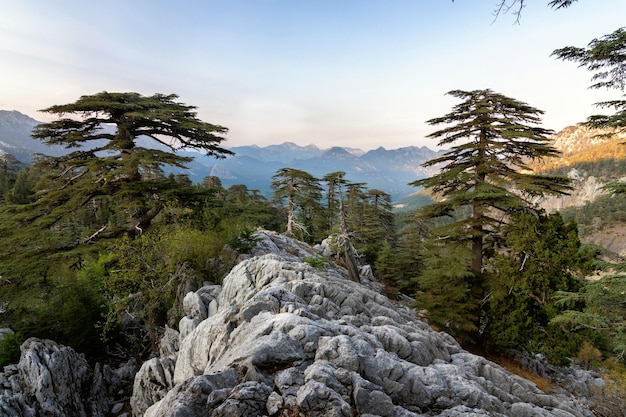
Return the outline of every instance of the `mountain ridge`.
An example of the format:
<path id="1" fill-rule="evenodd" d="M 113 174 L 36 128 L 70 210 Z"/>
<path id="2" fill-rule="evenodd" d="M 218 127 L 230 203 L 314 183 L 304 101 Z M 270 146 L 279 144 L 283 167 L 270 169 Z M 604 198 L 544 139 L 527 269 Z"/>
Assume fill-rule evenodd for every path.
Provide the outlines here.
<path id="1" fill-rule="evenodd" d="M 412 146 L 389 150 L 382 147 L 367 151 L 361 149 L 335 146 L 324 150 L 313 143 L 302 147 L 291 140 L 278 144 L 264 146 L 252 145 L 226 147 L 236 154 L 219 160 L 194 151 L 181 151 L 182 155 L 194 157 L 187 170 L 171 168 L 172 173 L 187 173 L 191 180 L 198 183 L 208 176 L 218 176 L 226 188 L 236 184 L 243 184 L 252 189 L 257 189 L 269 199 L 272 194 L 271 185 L 272 177 L 279 169 L 286 167 L 303 170 L 319 178 L 331 172 L 342 171 L 346 173 L 345 178 L 349 181 L 366 183 L 368 188 L 378 188 L 388 193 L 395 199 L 400 199 L 416 190 L 408 183 L 436 172 L 431 168 L 425 169 L 421 164 L 439 153 L 424 146 L 420 147 Z M 63 147 L 58 146 L 50 147 L 30 137 L 31 130 L 40 122 L 15 110 L 11 111 L 0 110 L 0 150 L 12 155 L 24 163 L 30 163 L 37 153 L 57 156 L 67 152 Z"/>
<path id="2" fill-rule="evenodd" d="M 434 167 L 424 168 L 421 164 L 440 155 L 444 151 L 431 149 L 426 146 L 407 146 L 389 150 L 382 146 L 369 150 L 336 146 L 324 150 L 313 143 L 303 146 L 291 141 L 263 146 L 256 145 L 224 146 L 236 154 L 219 160 L 194 151 L 184 150 L 180 153 L 194 158 L 186 170 L 171 168 L 170 172 L 187 174 L 193 182 L 200 183 L 206 176 L 218 176 L 225 188 L 240 183 L 251 189 L 256 189 L 268 198 L 272 196 L 271 183 L 272 177 L 279 169 L 287 167 L 305 171 L 318 178 L 332 172 L 343 171 L 347 181 L 365 183 L 368 188 L 382 190 L 391 195 L 394 201 L 399 201 L 419 190 L 409 184 L 413 181 L 436 174 L 438 169 Z M 561 157 L 549 159 L 530 165 L 535 172 L 544 172 L 557 169 L 566 169 L 580 162 L 594 162 L 606 159 L 626 159 L 626 134 L 594 129 L 580 124 L 567 127 L 552 136 L 552 145 L 563 153 Z M 11 155 L 23 163 L 29 164 L 37 153 L 58 156 L 68 152 L 61 146 L 49 146 L 30 137 L 32 129 L 41 122 L 16 110 L 0 110 L 0 151 Z M 562 207 L 564 202 L 554 202 L 555 207 Z M 146 137 L 142 142 L 142 146 L 149 141 Z"/>

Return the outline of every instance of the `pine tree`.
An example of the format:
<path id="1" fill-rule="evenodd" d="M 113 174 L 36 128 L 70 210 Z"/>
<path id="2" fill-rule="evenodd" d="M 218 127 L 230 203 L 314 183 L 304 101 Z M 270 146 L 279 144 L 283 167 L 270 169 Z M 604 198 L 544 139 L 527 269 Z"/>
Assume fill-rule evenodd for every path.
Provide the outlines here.
<path id="1" fill-rule="evenodd" d="M 271 188 L 274 190 L 274 202 L 287 208 L 287 215 L 286 234 L 289 236 L 296 236 L 303 240 L 311 240 L 315 235 L 319 222 L 322 218 L 321 214 L 322 212 L 320 204 L 321 196 L 321 187 L 317 178 L 304 171 L 292 168 L 280 168 L 272 178 Z"/>
<path id="2" fill-rule="evenodd" d="M 568 179 L 556 176 L 534 175 L 528 172 L 528 163 L 533 160 L 560 155 L 558 151 L 548 144 L 551 131 L 537 126 L 543 112 L 524 103 L 489 90 L 461 91 L 457 90 L 447 93 L 464 101 L 453 107 L 452 113 L 427 121 L 432 125 L 444 124 L 448 126 L 429 135 L 430 138 L 439 139 L 438 146 L 453 146 L 442 155 L 423 164 L 426 167 L 440 167 L 440 172 L 434 176 L 416 181 L 411 185 L 427 187 L 441 200 L 423 208 L 419 216 L 424 219 L 451 218 L 450 222 L 432 230 L 433 249 L 444 248 L 448 245 L 468 245 L 471 255 L 469 265 L 460 264 L 463 270 L 456 273 L 459 285 L 466 286 L 473 299 L 480 301 L 484 296 L 483 272 L 486 244 L 496 239 L 509 214 L 516 211 L 533 208 L 533 198 L 548 194 L 566 194 L 570 188 Z M 443 289 L 439 296 L 445 299 L 447 291 L 454 291 L 451 286 Z M 427 292 L 432 281 L 424 280 L 422 289 Z M 478 317 L 480 313 L 476 312 L 471 317 Z M 465 329 L 473 327 L 464 324 Z"/>

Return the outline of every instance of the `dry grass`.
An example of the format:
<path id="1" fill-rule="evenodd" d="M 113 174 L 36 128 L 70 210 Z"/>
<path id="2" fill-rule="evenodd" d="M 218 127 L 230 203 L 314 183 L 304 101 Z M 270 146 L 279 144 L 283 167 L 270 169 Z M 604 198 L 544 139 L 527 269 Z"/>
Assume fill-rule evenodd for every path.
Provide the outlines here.
<path id="1" fill-rule="evenodd" d="M 513 359 L 503 356 L 489 355 L 485 355 L 486 358 L 496 363 L 513 374 L 519 376 L 532 382 L 541 390 L 547 394 L 554 385 L 547 379 L 528 370 L 523 368 L 518 362 Z"/>

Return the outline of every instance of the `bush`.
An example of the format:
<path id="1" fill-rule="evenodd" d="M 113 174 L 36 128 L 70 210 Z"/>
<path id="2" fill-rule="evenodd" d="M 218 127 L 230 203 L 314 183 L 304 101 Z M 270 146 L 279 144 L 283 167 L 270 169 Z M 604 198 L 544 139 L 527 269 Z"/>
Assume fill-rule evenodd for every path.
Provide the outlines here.
<path id="1" fill-rule="evenodd" d="M 58 281 L 53 285 L 46 287 L 46 292 L 34 297 L 32 305 L 29 309 L 25 311 L 22 320 L 11 323 L 18 334 L 22 334 L 24 338 L 33 337 L 51 339 L 63 345 L 70 346 L 79 352 L 84 353 L 90 357 L 98 358 L 105 354 L 98 326 L 106 309 L 106 300 L 101 281 L 101 276 L 93 274 L 90 268 L 79 272 L 73 276 L 59 277 Z"/>
<path id="2" fill-rule="evenodd" d="M 24 339 L 21 333 L 6 333 L 2 339 L 0 339 L 0 367 L 4 367 L 10 364 L 14 364 L 18 362 L 20 358 L 20 347 Z"/>
<path id="3" fill-rule="evenodd" d="M 255 230 L 246 227 L 236 236 L 230 239 L 228 243 L 233 249 L 241 253 L 248 254 L 262 239 L 254 235 L 255 234 Z"/>
<path id="4" fill-rule="evenodd" d="M 581 365 L 584 369 L 589 370 L 596 367 L 602 358 L 602 354 L 599 349 L 595 347 L 590 343 L 588 341 L 584 341 L 576 357 L 577 362 Z"/>
<path id="5" fill-rule="evenodd" d="M 324 270 L 325 268 L 325 259 L 321 256 L 318 255 L 310 257 L 306 257 L 302 260 L 306 263 L 312 267 L 319 270 Z"/>

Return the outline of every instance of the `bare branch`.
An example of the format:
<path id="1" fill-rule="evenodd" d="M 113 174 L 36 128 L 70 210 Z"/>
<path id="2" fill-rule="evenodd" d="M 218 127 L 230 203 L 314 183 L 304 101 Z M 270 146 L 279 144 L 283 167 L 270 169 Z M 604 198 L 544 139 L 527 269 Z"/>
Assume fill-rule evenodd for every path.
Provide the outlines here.
<path id="1" fill-rule="evenodd" d="M 526 5 L 526 0 L 500 0 L 496 5 L 494 12 L 494 21 L 497 20 L 500 15 L 505 14 L 512 13 L 515 17 L 515 23 L 518 24 L 520 23 L 521 15 L 523 9 Z M 577 0 L 552 0 L 548 2 L 548 6 L 556 10 L 569 7 Z"/>
<path id="2" fill-rule="evenodd" d="M 83 239 L 82 243 L 89 243 L 93 241 L 100 233 L 104 231 L 107 227 L 108 226 L 104 225 L 103 226 L 87 238 Z"/>

